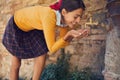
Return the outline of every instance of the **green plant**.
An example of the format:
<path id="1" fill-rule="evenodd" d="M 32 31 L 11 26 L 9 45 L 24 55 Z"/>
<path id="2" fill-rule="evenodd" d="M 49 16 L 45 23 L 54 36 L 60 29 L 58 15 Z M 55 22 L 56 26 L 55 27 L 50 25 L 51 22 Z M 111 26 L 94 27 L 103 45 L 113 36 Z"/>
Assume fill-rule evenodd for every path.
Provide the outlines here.
<path id="1" fill-rule="evenodd" d="M 80 71 L 78 70 L 77 69 L 76 67 L 74 71 L 70 73 L 68 80 L 92 80 L 90 79 L 92 75 L 91 76 L 91 72 L 90 68 L 86 68 Z"/>
<path id="2" fill-rule="evenodd" d="M 62 53 L 62 55 L 58 58 L 57 62 L 56 66 L 57 64 L 56 68 L 56 72 L 57 80 L 67 80 L 67 78 L 69 71 L 69 65 L 70 55 L 68 54 Z"/>
<path id="3" fill-rule="evenodd" d="M 70 66 L 69 62 L 71 55 L 67 54 L 66 54 L 62 52 L 61 56 L 59 58 L 58 56 L 57 62 L 53 64 L 53 63 L 46 66 L 43 72 L 40 80 L 103 80 L 103 77 L 98 77 L 100 76 L 95 75 L 95 73 L 93 73 L 89 67 L 85 68 L 81 70 L 78 70 L 77 66 L 73 71 L 70 71 L 70 67 L 68 66 Z"/>
<path id="4" fill-rule="evenodd" d="M 41 77 L 41 80 L 57 80 L 56 77 L 56 73 L 55 75 L 56 71 L 55 73 L 56 68 L 56 64 L 49 64 L 44 70 Z"/>
<path id="5" fill-rule="evenodd" d="M 56 64 L 50 64 L 46 66 L 41 76 L 41 80 L 67 80 L 67 79 L 66 75 L 67 76 L 69 72 L 69 63 L 70 55 L 68 54 L 62 53 L 60 57 L 58 57 Z"/>

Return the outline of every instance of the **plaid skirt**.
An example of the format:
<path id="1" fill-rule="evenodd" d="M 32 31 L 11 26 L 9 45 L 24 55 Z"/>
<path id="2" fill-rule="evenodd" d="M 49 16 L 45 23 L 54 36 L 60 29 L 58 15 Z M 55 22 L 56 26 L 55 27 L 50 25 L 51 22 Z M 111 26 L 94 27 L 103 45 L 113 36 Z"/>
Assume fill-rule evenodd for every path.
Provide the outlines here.
<path id="1" fill-rule="evenodd" d="M 14 17 L 11 17 L 6 27 L 3 37 L 2 42 L 5 47 L 12 55 L 17 57 L 21 59 L 23 59 L 34 58 L 42 55 L 47 53 L 48 51 L 48 50 L 45 40 L 44 35 L 42 30 L 32 30 L 28 32 L 25 32 L 19 29 L 15 23 L 14 21 Z"/>

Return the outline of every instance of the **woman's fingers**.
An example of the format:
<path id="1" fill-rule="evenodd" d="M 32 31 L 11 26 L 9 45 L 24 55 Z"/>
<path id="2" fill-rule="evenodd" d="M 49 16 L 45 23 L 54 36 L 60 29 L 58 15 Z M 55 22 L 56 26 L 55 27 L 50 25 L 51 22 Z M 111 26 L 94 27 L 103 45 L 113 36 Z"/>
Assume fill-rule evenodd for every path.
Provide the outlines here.
<path id="1" fill-rule="evenodd" d="M 71 41 L 72 39 L 77 37 L 78 35 L 79 37 L 79 32 L 75 30 L 72 30 L 68 31 L 68 33 L 64 36 L 64 40 L 67 41 Z"/>
<path id="2" fill-rule="evenodd" d="M 88 34 L 88 30 L 85 30 L 82 32 L 83 36 L 87 36 Z"/>
<path id="3" fill-rule="evenodd" d="M 74 37 L 75 38 L 79 36 L 81 34 L 79 32 L 75 30 L 71 30 L 70 35 Z"/>
<path id="4" fill-rule="evenodd" d="M 77 30 L 80 32 L 78 33 L 82 35 L 78 35 L 80 36 L 77 38 L 82 38 L 88 36 L 89 32 L 87 29 L 83 29 L 85 30 Z"/>

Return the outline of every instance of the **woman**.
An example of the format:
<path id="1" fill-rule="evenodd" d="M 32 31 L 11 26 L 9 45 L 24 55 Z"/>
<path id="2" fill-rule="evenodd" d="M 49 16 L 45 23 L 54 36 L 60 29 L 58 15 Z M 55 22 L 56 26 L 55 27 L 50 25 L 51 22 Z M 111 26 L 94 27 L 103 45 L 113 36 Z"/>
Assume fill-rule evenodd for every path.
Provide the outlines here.
<path id="1" fill-rule="evenodd" d="M 73 38 L 77 38 L 79 37 L 81 38 L 87 35 L 88 33 L 88 31 L 79 29 L 74 31 L 75 25 L 79 23 L 84 10 L 85 10 L 85 6 L 82 0 L 63 0 L 61 5 L 59 11 L 56 11 L 52 9 L 49 7 L 37 6 L 27 7 L 19 10 L 15 12 L 13 16 L 10 19 L 6 27 L 3 39 L 3 43 L 6 48 L 12 55 L 12 63 L 10 73 L 10 80 L 18 80 L 19 75 L 19 71 L 21 64 L 21 60 L 24 59 L 34 58 L 35 59 L 34 63 L 34 71 L 32 80 L 39 80 L 41 74 L 44 67 L 45 62 L 45 58 L 48 52 L 50 54 L 54 53 L 61 48 L 62 48 L 69 44 L 69 43 Z M 60 33 L 59 35 L 59 39 L 57 41 L 56 38 L 56 32 L 55 34 L 56 29 L 58 29 Z"/>

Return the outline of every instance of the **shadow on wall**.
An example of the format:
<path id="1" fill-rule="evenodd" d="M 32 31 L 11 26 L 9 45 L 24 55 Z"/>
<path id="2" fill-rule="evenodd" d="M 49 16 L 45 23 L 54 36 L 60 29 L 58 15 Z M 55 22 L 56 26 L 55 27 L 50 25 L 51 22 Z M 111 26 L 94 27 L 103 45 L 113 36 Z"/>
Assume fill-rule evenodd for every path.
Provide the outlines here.
<path id="1" fill-rule="evenodd" d="M 108 0 L 107 6 L 105 7 L 109 10 L 108 11 L 113 23 L 113 27 L 114 27 L 117 33 L 119 38 L 120 38 L 120 0 Z"/>

